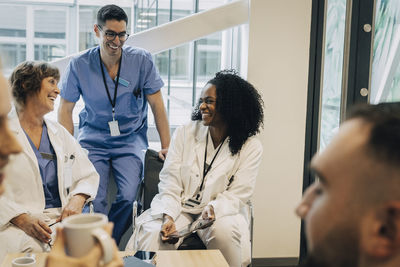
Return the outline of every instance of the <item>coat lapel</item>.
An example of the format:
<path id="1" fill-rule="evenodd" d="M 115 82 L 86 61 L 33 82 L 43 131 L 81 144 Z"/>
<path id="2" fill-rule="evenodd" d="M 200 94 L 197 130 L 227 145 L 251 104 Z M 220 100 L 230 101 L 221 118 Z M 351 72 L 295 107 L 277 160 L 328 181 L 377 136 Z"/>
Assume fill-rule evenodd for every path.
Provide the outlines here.
<path id="1" fill-rule="evenodd" d="M 63 206 L 67 203 L 64 203 L 65 198 L 63 196 L 65 192 L 64 191 L 65 186 L 64 185 L 65 181 L 64 180 L 64 168 L 63 170 L 64 163 L 67 159 L 63 152 L 63 147 L 62 139 L 58 134 L 59 129 L 55 126 L 54 122 L 45 119 L 46 124 L 48 131 L 49 139 L 52 145 L 56 155 L 57 161 L 57 168 L 58 186 L 59 190 L 60 198 L 62 202 L 62 206 Z"/>
<path id="2" fill-rule="evenodd" d="M 196 155 L 196 158 L 198 166 L 200 166 L 201 172 L 203 171 L 204 157 L 206 141 L 208 131 L 208 127 L 204 126 L 200 123 L 201 124 L 198 124 L 199 129 L 198 130 L 195 139 L 195 146 L 194 150 Z"/>
<path id="3" fill-rule="evenodd" d="M 48 131 L 49 138 L 55 152 L 57 156 L 57 162 L 60 154 L 61 156 L 61 151 L 62 145 L 61 140 L 62 139 L 57 136 L 58 130 L 52 122 L 46 119 L 45 120 L 45 121 Z M 59 161 L 58 164 L 60 167 Z M 62 160 L 64 160 L 63 158 Z"/>
<path id="4" fill-rule="evenodd" d="M 35 175 L 38 175 L 40 178 L 40 173 L 37 159 L 33 150 L 26 135 L 21 126 L 17 115 L 15 110 L 12 110 L 9 115 L 10 123 L 9 125 L 10 129 L 15 135 L 22 146 L 24 148 L 22 153 L 24 153 L 29 159 L 35 171 Z"/>
<path id="5" fill-rule="evenodd" d="M 213 169 L 217 168 L 220 164 L 225 163 L 230 159 L 232 158 L 230 150 L 229 151 L 228 139 L 225 139 L 225 140 L 214 162 L 212 166 Z"/>

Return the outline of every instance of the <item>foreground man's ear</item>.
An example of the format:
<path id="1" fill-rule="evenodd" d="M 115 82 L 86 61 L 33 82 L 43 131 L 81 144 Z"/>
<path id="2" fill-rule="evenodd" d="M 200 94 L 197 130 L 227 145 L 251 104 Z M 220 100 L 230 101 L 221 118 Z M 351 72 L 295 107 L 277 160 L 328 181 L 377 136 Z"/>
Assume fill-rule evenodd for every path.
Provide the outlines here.
<path id="1" fill-rule="evenodd" d="M 360 239 L 360 255 L 369 258 L 373 258 L 377 260 L 387 260 L 396 255 L 400 250 L 400 201 L 393 201 L 375 208 L 367 213 L 361 220 Z"/>

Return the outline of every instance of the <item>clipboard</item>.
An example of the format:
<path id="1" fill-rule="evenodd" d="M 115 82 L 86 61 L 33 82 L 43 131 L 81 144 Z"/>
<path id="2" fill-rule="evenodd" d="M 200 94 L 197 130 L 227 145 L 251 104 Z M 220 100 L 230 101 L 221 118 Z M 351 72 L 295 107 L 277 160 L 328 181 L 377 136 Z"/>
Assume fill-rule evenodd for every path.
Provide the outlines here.
<path id="1" fill-rule="evenodd" d="M 198 230 L 203 229 L 204 229 L 210 226 L 214 223 L 215 219 L 209 220 L 210 219 L 205 220 L 203 219 L 199 219 L 188 225 L 182 228 L 177 231 L 177 234 L 170 235 L 169 238 L 171 240 L 176 240 L 176 241 L 180 238 L 184 238 L 188 236 L 193 233 L 196 233 Z"/>

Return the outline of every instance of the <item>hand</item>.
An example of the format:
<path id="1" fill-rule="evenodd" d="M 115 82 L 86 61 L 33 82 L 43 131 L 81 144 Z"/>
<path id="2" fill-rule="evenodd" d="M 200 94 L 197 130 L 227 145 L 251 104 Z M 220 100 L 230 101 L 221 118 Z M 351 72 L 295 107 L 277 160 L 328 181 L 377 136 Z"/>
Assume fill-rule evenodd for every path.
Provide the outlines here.
<path id="1" fill-rule="evenodd" d="M 208 205 L 203 209 L 201 217 L 205 220 L 213 220 L 215 219 L 215 215 L 213 206 L 212 205 Z"/>
<path id="2" fill-rule="evenodd" d="M 75 214 L 79 214 L 82 213 L 82 210 L 88 196 L 82 194 L 78 194 L 76 195 L 75 195 L 71 198 L 66 206 L 63 210 L 61 215 L 58 221 L 61 221 L 67 217 Z"/>
<path id="3" fill-rule="evenodd" d="M 37 239 L 42 242 L 46 243 L 50 242 L 52 230 L 50 228 L 47 224 L 39 219 L 27 214 L 22 214 L 12 219 L 11 222 L 12 223 L 16 226 L 22 230 L 28 235 Z"/>
<path id="4" fill-rule="evenodd" d="M 163 148 L 165 149 L 161 149 L 158 153 L 159 158 L 164 161 L 166 157 L 168 152 L 168 148 Z"/>
<path id="5" fill-rule="evenodd" d="M 178 234 L 176 230 L 176 227 L 174 221 L 172 217 L 164 213 L 163 222 L 160 233 L 162 242 L 166 242 L 170 244 L 174 244 L 178 242 L 179 238 L 177 238 Z"/>
<path id="6" fill-rule="evenodd" d="M 46 261 L 46 267 L 95 267 L 100 266 L 100 262 L 103 256 L 102 251 L 101 245 L 97 243 L 86 256 L 78 258 L 68 256 L 65 252 L 65 238 L 64 233 L 62 228 L 57 228 L 57 236 L 53 248 L 49 254 Z M 112 261 L 105 265 L 105 267 L 123 267 L 123 260 L 119 256 L 117 246 L 113 240 L 114 252 Z M 113 226 L 113 224 L 109 222 L 104 228 L 108 234 L 111 234 Z"/>

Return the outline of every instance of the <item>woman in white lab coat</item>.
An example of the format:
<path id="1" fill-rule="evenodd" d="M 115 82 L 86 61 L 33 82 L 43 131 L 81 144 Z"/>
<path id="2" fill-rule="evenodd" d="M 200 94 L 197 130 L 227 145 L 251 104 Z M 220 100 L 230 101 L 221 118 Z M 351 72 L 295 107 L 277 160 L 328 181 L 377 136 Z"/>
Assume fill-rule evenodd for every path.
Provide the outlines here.
<path id="1" fill-rule="evenodd" d="M 256 89 L 250 84 L 231 71 L 222 71 L 206 84 L 202 92 L 198 103 L 192 115 L 192 121 L 176 130 L 163 168 L 160 174 L 159 192 L 152 201 L 150 209 L 138 217 L 135 230 L 126 248 L 138 250 L 176 249 L 182 241 L 175 238 L 177 230 L 200 218 L 211 220 L 215 219 L 213 225 L 203 230 L 197 231 L 199 236 L 208 249 L 220 249 L 230 266 L 246 266 L 250 261 L 250 244 L 249 223 L 246 211 L 247 203 L 254 191 L 255 182 L 262 153 L 262 146 L 259 140 L 255 137 L 263 123 L 263 102 Z"/>
<path id="2" fill-rule="evenodd" d="M 5 169 L 5 175 L 12 178 L 4 180 L 6 191 L 0 199 L 0 255 L 9 252 L 26 252 L 47 250 L 50 243 L 55 226 L 51 227 L 52 224 L 60 221 L 64 218 L 73 214 L 81 213 L 84 205 L 95 197 L 99 181 L 99 177 L 85 152 L 70 134 L 58 123 L 45 119 L 43 116 L 54 109 L 54 102 L 59 93 L 57 86 L 59 75 L 58 69 L 46 63 L 25 62 L 17 66 L 10 79 L 16 108 L 9 115 L 9 127 L 21 145 L 23 152 L 10 158 L 10 162 Z"/>

